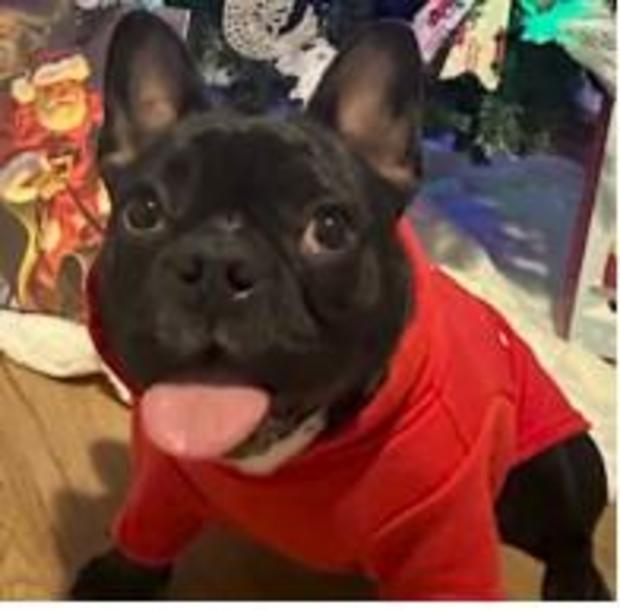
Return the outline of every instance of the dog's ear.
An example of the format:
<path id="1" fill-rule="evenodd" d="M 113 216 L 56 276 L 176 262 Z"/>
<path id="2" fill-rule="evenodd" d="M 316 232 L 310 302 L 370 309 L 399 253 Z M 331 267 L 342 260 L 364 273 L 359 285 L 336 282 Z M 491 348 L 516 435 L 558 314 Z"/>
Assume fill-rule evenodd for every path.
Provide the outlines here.
<path id="1" fill-rule="evenodd" d="M 109 47 L 104 79 L 104 94 L 105 118 L 99 138 L 98 154 L 101 164 L 121 164 L 132 160 L 138 152 L 185 114 L 207 107 L 202 79 L 182 41 L 166 22 L 146 11 L 134 11 L 122 18 L 114 31 Z"/>
<path id="2" fill-rule="evenodd" d="M 410 27 L 403 22 L 387 20 L 365 27 L 339 53 L 328 67 L 307 107 L 308 115 L 335 130 L 352 150 L 363 158 L 385 179 L 404 192 L 412 192 L 419 181 L 422 169 L 421 154 L 421 133 L 423 86 L 426 75 L 416 39 Z"/>

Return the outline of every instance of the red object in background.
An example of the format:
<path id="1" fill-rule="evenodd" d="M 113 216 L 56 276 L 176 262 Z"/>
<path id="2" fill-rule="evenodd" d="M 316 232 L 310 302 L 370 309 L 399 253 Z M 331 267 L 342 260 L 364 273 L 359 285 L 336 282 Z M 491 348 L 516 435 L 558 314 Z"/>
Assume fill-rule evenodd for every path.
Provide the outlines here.
<path id="1" fill-rule="evenodd" d="M 575 311 L 577 295 L 579 284 L 582 279 L 583 267 L 590 228 L 596 204 L 597 194 L 611 120 L 614 101 L 606 92 L 602 91 L 603 97 L 602 109 L 587 156 L 585 184 L 582 202 L 579 208 L 572 236 L 562 291 L 554 305 L 554 316 L 556 333 L 565 339 L 569 339 Z M 602 282 L 602 277 L 593 281 Z"/>
<path id="2" fill-rule="evenodd" d="M 6 135 L 0 155 L 0 171 L 3 177 L 0 196 L 4 207 L 22 226 L 26 239 L 16 279 L 12 281 L 17 306 L 80 318 L 83 313 L 81 284 L 90 260 L 101 240 L 101 234 L 107 212 L 107 200 L 96 166 L 94 140 L 103 117 L 101 98 L 90 82 L 92 67 L 85 56 L 77 52 L 47 50 L 38 56 L 38 62 L 31 71 L 13 79 L 10 84 L 11 103 L 6 118 Z"/>
<path id="3" fill-rule="evenodd" d="M 610 289 L 617 290 L 617 259 L 616 255 L 612 253 L 608 258 L 605 266 L 604 277 L 603 282 L 605 287 Z"/>
<path id="4" fill-rule="evenodd" d="M 338 433 L 320 440 L 272 474 L 261 476 L 244 475 L 229 467 L 206 461 L 182 461 L 163 454 L 146 437 L 140 423 L 139 396 L 133 411 L 133 445 L 134 469 L 130 488 L 113 533 L 117 545 L 130 557 L 147 564 L 169 564 L 211 519 L 228 523 L 289 556 L 322 570 L 361 571 L 378 583 L 381 596 L 393 599 L 494 599 L 502 597 L 500 550 L 493 508 L 508 469 L 556 443 L 585 430 L 589 425 L 570 406 L 529 350 L 494 309 L 465 291 L 426 259 L 408 221 L 403 220 L 398 231 L 413 269 L 416 310 L 405 329 L 385 382 L 375 397 Z M 96 267 L 89 277 L 90 328 L 96 347 L 117 376 L 129 383 L 107 346 L 98 314 L 98 281 Z"/>

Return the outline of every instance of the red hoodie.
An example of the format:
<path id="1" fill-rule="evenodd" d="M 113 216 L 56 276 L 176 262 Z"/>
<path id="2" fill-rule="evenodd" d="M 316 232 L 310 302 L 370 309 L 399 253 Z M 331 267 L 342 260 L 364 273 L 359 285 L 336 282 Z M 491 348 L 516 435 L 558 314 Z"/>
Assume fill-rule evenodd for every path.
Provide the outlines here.
<path id="1" fill-rule="evenodd" d="M 171 562 L 206 524 L 216 519 L 236 526 L 255 539 L 315 568 L 336 571 L 361 571 L 377 583 L 381 597 L 397 599 L 495 599 L 503 597 L 498 537 L 493 506 L 509 469 L 549 447 L 588 428 L 587 422 L 574 411 L 522 341 L 494 309 L 467 292 L 427 260 L 408 221 L 401 221 L 398 232 L 413 270 L 416 311 L 409 321 L 391 362 L 388 378 L 373 399 L 337 434 L 318 438 L 311 447 L 266 477 L 243 474 L 229 467 L 207 462 L 182 462 L 159 452 L 141 431 L 139 408 L 133 411 L 133 475 L 128 496 L 112 531 L 117 546 L 130 557 L 151 565 Z M 94 306 L 91 327 L 94 340 L 110 367 L 115 368 L 114 359 L 106 353 Z M 94 274 L 90 281 L 92 306 L 96 305 Z"/>

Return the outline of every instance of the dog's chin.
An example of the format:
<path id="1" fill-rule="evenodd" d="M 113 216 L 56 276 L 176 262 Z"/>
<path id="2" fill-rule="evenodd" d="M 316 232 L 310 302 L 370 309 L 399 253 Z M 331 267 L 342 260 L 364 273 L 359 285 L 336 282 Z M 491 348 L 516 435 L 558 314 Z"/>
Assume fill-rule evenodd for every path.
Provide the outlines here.
<path id="1" fill-rule="evenodd" d="M 234 462 L 251 460 L 268 455 L 275 447 L 289 439 L 302 429 L 306 430 L 310 427 L 313 433 L 319 431 L 314 428 L 321 422 L 321 429 L 325 422 L 325 414 L 326 410 L 316 405 L 298 405 L 294 407 L 288 406 L 277 398 L 273 396 L 269 411 L 266 416 L 252 433 L 241 443 L 224 456 L 225 460 Z"/>

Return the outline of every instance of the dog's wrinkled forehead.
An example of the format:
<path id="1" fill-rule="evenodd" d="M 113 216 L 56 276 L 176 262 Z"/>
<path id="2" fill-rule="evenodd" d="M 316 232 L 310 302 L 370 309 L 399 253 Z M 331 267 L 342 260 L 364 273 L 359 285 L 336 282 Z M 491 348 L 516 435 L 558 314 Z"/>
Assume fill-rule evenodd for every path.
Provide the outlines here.
<path id="1" fill-rule="evenodd" d="M 165 163 L 173 159 L 181 163 L 184 159 L 187 165 L 197 166 L 195 154 L 200 154 L 202 170 L 220 167 L 230 173 L 232 168 L 249 173 L 237 175 L 237 179 L 251 180 L 258 174 L 267 179 L 282 175 L 285 169 L 292 173 L 289 179 L 318 177 L 343 171 L 350 163 L 350 156 L 335 138 L 331 137 L 327 132 L 300 120 L 284 120 L 208 112 L 186 119 L 161 142 L 159 163 Z M 263 171 L 272 174 L 264 176 Z"/>
<path id="2" fill-rule="evenodd" d="M 212 213 L 216 207 L 264 210 L 287 203 L 298 208 L 321 201 L 337 203 L 346 206 L 348 202 L 363 203 L 366 198 L 359 181 L 360 168 L 342 144 L 327 131 L 304 120 L 289 120 L 241 116 L 228 113 L 205 112 L 196 114 L 181 121 L 133 162 L 124 165 L 128 183 L 151 184 L 170 193 L 179 212 L 194 207 L 205 213 Z"/>

